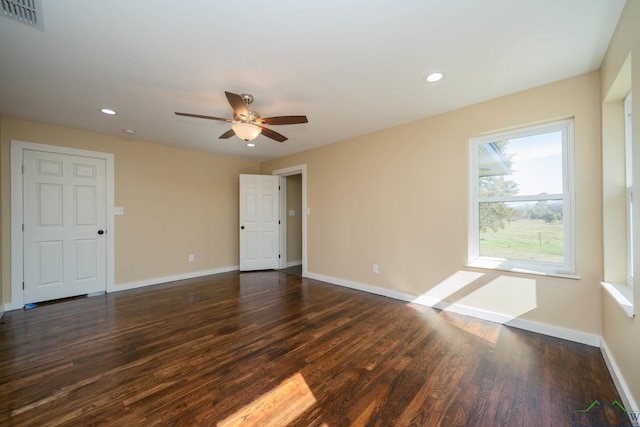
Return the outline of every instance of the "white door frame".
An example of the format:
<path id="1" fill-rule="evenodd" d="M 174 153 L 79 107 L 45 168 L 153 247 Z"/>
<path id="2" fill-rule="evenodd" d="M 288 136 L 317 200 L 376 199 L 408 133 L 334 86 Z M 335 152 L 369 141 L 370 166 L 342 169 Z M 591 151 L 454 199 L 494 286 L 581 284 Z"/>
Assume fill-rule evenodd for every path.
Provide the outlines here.
<path id="1" fill-rule="evenodd" d="M 23 155 L 23 150 L 30 150 L 103 159 L 106 163 L 106 224 L 107 228 L 106 239 L 106 292 L 114 290 L 114 250 L 115 234 L 113 208 L 114 204 L 114 154 L 100 152 L 12 140 L 11 145 L 11 302 L 3 307 L 5 311 L 18 309 L 24 306 L 23 282 L 24 278 L 24 254 L 22 226 L 23 222 L 23 177 L 22 173 Z"/>
<path id="2" fill-rule="evenodd" d="M 307 277 L 307 217 L 308 213 L 307 202 L 307 179 L 306 164 L 303 164 L 272 171 L 272 175 L 276 175 L 280 176 L 280 187 L 286 191 L 286 176 L 302 174 L 302 266 L 302 273 L 303 277 Z M 286 218 L 287 214 L 286 201 L 286 192 L 282 192 L 280 203 L 279 214 L 280 218 L 284 219 L 280 228 L 280 251 L 281 255 L 280 262 L 280 268 L 286 268 L 287 264 L 286 253 Z"/>

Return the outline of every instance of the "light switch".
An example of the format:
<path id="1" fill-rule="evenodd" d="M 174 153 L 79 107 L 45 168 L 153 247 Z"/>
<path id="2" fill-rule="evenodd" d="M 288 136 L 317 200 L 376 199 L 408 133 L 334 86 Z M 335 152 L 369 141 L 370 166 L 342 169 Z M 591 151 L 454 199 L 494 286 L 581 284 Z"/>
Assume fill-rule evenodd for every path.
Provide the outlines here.
<path id="1" fill-rule="evenodd" d="M 124 215 L 124 207 L 114 207 L 114 215 Z"/>
<path id="2" fill-rule="evenodd" d="M 289 216 L 295 216 L 295 210 L 289 210 Z"/>

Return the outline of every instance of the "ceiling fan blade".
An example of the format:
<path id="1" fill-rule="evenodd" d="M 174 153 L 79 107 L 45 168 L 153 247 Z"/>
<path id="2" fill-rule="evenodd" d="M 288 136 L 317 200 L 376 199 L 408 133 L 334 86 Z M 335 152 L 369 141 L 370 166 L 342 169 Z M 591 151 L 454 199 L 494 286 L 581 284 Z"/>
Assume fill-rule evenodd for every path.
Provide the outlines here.
<path id="1" fill-rule="evenodd" d="M 276 141 L 281 142 L 285 142 L 288 138 L 283 135 L 272 130 L 261 126 L 259 126 L 262 130 L 261 134 Z"/>
<path id="2" fill-rule="evenodd" d="M 231 124 L 232 120 L 228 119 L 210 116 L 195 114 L 187 113 L 175 112 L 176 115 L 190 117 L 205 119 L 221 121 L 230 122 Z"/>
<path id="3" fill-rule="evenodd" d="M 218 139 L 227 139 L 235 135 L 235 132 L 232 130 L 234 129 L 230 129 L 224 133 L 218 137 L 220 138 Z"/>
<path id="4" fill-rule="evenodd" d="M 230 105 L 237 116 L 245 120 L 249 118 L 249 110 L 242 97 L 239 95 L 225 91 L 225 94 Z"/>
<path id="5" fill-rule="evenodd" d="M 308 123 L 307 117 L 303 115 L 299 116 L 282 116 L 263 118 L 259 119 L 260 122 L 267 125 L 280 125 L 297 124 Z"/>

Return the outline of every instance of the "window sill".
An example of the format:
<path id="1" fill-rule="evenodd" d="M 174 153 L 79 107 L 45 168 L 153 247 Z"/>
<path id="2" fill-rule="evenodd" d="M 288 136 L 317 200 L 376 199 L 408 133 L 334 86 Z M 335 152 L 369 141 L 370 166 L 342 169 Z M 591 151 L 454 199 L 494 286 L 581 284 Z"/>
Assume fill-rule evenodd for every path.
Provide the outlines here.
<path id="1" fill-rule="evenodd" d="M 603 288 L 613 299 L 622 309 L 629 317 L 635 317 L 633 303 L 633 291 L 629 286 L 625 285 L 609 283 L 605 282 L 600 282 Z"/>
<path id="2" fill-rule="evenodd" d="M 485 260 L 474 260 L 466 264 L 467 267 L 487 269 L 511 272 L 537 275 L 570 279 L 579 280 L 581 277 L 574 274 L 555 271 L 536 270 L 513 266 L 503 261 Z"/>

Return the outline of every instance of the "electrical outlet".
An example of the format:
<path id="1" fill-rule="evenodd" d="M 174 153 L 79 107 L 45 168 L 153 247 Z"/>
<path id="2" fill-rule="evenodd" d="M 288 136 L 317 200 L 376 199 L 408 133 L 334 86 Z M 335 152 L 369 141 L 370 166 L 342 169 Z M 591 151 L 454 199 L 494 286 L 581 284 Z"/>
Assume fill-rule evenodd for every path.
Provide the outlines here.
<path id="1" fill-rule="evenodd" d="M 379 268 L 378 264 L 373 264 L 373 273 L 379 273 Z"/>
<path id="2" fill-rule="evenodd" d="M 188 256 L 188 262 L 194 262 L 194 255 L 192 254 Z"/>

